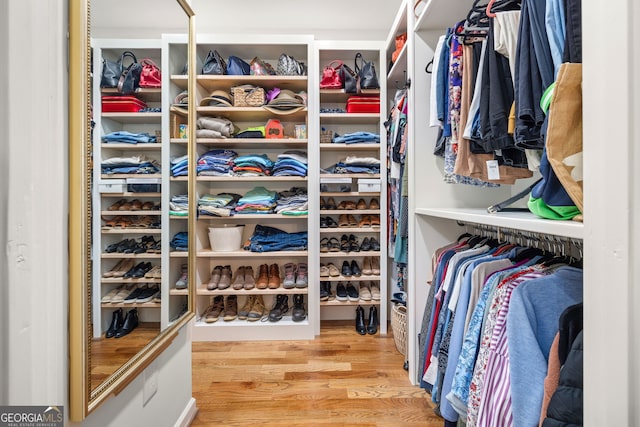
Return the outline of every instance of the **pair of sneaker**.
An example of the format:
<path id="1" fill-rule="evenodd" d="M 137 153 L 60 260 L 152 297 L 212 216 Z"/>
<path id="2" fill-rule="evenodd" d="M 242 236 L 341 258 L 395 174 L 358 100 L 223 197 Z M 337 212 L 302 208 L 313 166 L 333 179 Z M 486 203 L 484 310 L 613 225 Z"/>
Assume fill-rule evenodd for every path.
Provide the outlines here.
<path id="1" fill-rule="evenodd" d="M 284 265 L 284 273 L 283 286 L 285 289 L 298 288 L 306 288 L 308 285 L 308 267 L 306 263 L 302 263 L 296 264 L 292 263 L 288 263 Z"/>

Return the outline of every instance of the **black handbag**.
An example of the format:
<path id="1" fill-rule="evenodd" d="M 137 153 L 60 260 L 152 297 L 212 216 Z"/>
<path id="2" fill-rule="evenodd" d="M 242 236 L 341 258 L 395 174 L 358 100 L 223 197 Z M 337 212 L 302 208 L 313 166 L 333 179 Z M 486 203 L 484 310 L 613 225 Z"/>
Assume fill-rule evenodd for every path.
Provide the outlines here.
<path id="1" fill-rule="evenodd" d="M 130 57 L 133 61 L 127 68 L 123 70 L 120 76 L 117 87 L 119 92 L 125 94 L 132 93 L 139 88 L 140 78 L 142 70 L 142 66 L 137 60 L 134 54 L 126 50 L 121 57 L 121 66 L 125 57 Z"/>
<path id="2" fill-rule="evenodd" d="M 361 53 L 358 52 L 355 57 L 355 71 L 357 75 L 358 79 L 358 90 L 365 89 L 379 89 L 379 84 L 378 80 L 377 75 L 373 61 L 368 62 L 364 60 Z M 357 64 L 360 60 L 361 65 Z"/>
<path id="3" fill-rule="evenodd" d="M 227 66 L 225 61 L 219 53 L 215 50 L 210 50 L 203 64 L 202 70 L 202 74 L 207 75 L 222 75 L 227 73 Z"/>
<path id="4" fill-rule="evenodd" d="M 346 93 L 357 93 L 358 90 L 357 85 L 357 74 L 345 64 L 340 67 L 339 71 L 343 87 Z"/>
<path id="5" fill-rule="evenodd" d="M 125 57 L 130 55 L 135 58 L 132 52 L 128 51 L 124 51 L 120 57 L 117 61 L 112 61 L 107 59 L 103 59 L 103 65 L 101 79 L 101 88 L 117 88 L 119 80 L 124 70 L 122 63 Z"/>

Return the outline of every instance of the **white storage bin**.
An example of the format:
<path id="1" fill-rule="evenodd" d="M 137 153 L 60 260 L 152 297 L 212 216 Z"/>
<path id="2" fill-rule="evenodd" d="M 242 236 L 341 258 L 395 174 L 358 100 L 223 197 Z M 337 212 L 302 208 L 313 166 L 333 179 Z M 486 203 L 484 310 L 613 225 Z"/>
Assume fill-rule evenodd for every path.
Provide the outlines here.
<path id="1" fill-rule="evenodd" d="M 126 192 L 126 179 L 107 179 L 101 181 L 99 185 L 99 193 L 122 193 Z"/>
<path id="2" fill-rule="evenodd" d="M 380 179 L 358 179 L 358 192 L 380 192 L 381 188 Z"/>
<path id="3" fill-rule="evenodd" d="M 242 246 L 242 240 L 244 225 L 226 224 L 214 227 L 209 227 L 209 239 L 212 251 L 219 252 L 227 252 L 240 250 Z"/>

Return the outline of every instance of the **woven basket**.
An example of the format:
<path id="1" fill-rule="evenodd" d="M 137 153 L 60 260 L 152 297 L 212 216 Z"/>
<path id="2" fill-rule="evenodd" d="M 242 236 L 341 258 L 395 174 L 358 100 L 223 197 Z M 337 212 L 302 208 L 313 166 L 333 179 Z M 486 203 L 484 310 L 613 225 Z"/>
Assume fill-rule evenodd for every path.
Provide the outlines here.
<path id="1" fill-rule="evenodd" d="M 395 304 L 392 306 L 391 321 L 391 326 L 394 339 L 397 350 L 403 355 L 407 356 L 407 323 L 406 318 L 407 310 L 405 305 Z"/>
<path id="2" fill-rule="evenodd" d="M 330 130 L 321 130 L 320 137 L 320 143 L 331 143 L 334 136 L 334 132 Z"/>
<path id="3" fill-rule="evenodd" d="M 266 98 L 264 89 L 261 87 L 257 87 L 249 85 L 243 85 L 230 88 L 234 107 L 259 107 L 264 105 Z"/>

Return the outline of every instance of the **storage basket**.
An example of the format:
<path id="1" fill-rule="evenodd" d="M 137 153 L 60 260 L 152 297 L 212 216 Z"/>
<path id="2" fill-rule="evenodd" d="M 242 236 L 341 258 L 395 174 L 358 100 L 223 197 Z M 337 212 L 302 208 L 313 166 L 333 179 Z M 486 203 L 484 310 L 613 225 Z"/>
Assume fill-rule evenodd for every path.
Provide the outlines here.
<path id="1" fill-rule="evenodd" d="M 331 130 L 321 130 L 320 137 L 320 143 L 331 143 L 334 136 L 334 132 Z"/>
<path id="2" fill-rule="evenodd" d="M 240 86 L 231 87 L 231 93 L 234 107 L 259 107 L 264 105 L 266 98 L 264 88 L 250 85 L 242 85 Z"/>
<path id="3" fill-rule="evenodd" d="M 244 227 L 243 225 L 226 224 L 224 225 L 213 227 L 209 227 L 209 239 L 212 251 L 219 252 L 227 252 L 240 250 L 242 245 L 242 238 Z"/>
<path id="4" fill-rule="evenodd" d="M 391 321 L 391 326 L 394 339 L 397 350 L 405 357 L 407 354 L 407 325 L 406 318 L 407 310 L 405 306 L 400 304 L 395 304 L 392 306 Z"/>

